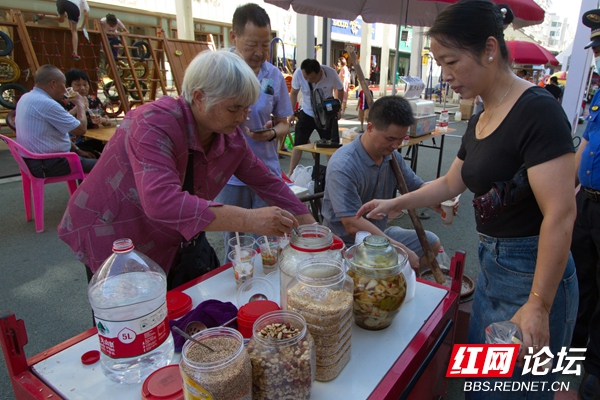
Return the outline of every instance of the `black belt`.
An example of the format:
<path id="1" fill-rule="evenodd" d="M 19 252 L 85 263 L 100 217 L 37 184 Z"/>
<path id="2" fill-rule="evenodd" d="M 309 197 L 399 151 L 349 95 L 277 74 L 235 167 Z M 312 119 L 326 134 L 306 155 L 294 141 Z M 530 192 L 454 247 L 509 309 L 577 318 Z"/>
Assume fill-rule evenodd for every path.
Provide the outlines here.
<path id="1" fill-rule="evenodd" d="M 584 187 L 582 187 L 583 190 L 587 197 L 592 200 L 598 202 L 600 202 L 600 191 Z"/>

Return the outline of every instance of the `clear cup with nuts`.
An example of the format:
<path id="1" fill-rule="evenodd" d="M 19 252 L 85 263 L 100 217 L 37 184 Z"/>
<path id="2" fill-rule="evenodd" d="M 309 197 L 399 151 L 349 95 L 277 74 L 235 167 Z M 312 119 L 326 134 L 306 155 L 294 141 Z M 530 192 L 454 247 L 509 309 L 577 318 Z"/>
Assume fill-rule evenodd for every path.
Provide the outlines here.
<path id="1" fill-rule="evenodd" d="M 199 399 L 208 398 L 228 400 L 252 400 L 252 368 L 248 354 L 245 348 L 242 335 L 234 329 L 223 327 L 205 329 L 192 337 L 214 350 L 213 351 L 190 341 L 186 341 L 182 350 L 182 359 L 180 363 L 180 369 L 183 381 L 185 399 Z"/>
<path id="2" fill-rule="evenodd" d="M 253 399 L 273 399 L 278 398 L 309 399 L 315 376 L 315 352 L 313 340 L 306 327 L 306 323 L 303 317 L 297 313 L 289 311 L 274 311 L 263 315 L 256 320 L 253 327 L 253 335 L 248 346 L 248 351 L 252 364 L 252 377 Z"/>

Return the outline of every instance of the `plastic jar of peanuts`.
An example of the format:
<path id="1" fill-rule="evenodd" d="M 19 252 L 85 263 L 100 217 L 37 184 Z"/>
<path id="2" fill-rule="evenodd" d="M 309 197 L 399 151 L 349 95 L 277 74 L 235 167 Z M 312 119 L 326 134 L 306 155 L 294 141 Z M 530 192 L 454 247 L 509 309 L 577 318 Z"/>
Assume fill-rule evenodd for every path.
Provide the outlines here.
<path id="1" fill-rule="evenodd" d="M 315 341 L 316 365 L 316 372 L 315 379 L 323 382 L 337 377 L 350 358 L 351 329 L 352 319 L 351 313 L 353 284 L 351 279 L 345 274 L 342 262 L 336 259 L 328 258 L 311 258 L 298 263 L 296 275 L 288 285 L 286 295 L 281 303 L 286 310 L 298 312 L 306 321 L 306 326 Z"/>
<path id="2" fill-rule="evenodd" d="M 315 377 L 315 357 L 314 342 L 306 327 L 306 322 L 300 314 L 290 311 L 274 311 L 261 316 L 255 323 L 253 327 L 253 335 L 248 346 L 248 350 L 252 364 L 253 399 L 309 399 L 311 390 Z"/>
<path id="3" fill-rule="evenodd" d="M 252 368 L 249 355 L 244 347 L 242 335 L 234 329 L 224 327 L 208 328 L 192 336 L 197 340 L 210 348 L 206 348 L 190 341 L 186 341 L 182 350 L 182 359 L 180 363 L 180 369 L 183 380 L 185 400 L 198 400 L 207 398 L 229 400 L 252 400 Z"/>
<path id="4" fill-rule="evenodd" d="M 386 237 L 376 235 L 372 235 L 365 238 L 363 243 L 351 247 L 343 254 L 349 269 L 347 273 L 352 279 L 354 284 L 353 295 L 354 299 L 353 314 L 355 323 L 362 328 L 370 330 L 380 330 L 389 326 L 398 312 L 406 296 L 407 283 L 402 271 L 408 260 L 408 255 L 403 249 L 392 245 Z"/>

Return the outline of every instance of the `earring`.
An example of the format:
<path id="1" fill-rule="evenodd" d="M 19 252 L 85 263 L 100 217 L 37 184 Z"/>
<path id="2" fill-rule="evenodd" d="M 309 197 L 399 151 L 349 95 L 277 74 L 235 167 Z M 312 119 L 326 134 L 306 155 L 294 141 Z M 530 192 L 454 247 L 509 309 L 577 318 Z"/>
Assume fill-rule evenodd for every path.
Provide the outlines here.
<path id="1" fill-rule="evenodd" d="M 489 55 L 488 62 L 492 62 L 493 60 L 493 58 L 494 57 L 490 56 Z"/>

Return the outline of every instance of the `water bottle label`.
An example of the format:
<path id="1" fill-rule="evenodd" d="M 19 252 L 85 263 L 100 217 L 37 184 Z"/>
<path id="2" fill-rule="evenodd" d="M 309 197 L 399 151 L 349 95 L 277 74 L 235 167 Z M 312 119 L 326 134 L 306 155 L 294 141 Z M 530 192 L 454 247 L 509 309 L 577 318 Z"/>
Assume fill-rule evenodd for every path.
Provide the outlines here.
<path id="1" fill-rule="evenodd" d="M 182 371 L 181 373 L 183 381 L 184 391 L 184 400 L 213 400 L 213 396 L 205 389 L 201 387 L 198 383 L 193 380 Z"/>
<path id="2" fill-rule="evenodd" d="M 95 317 L 100 344 L 100 350 L 109 357 L 114 358 L 124 358 L 135 357 L 144 354 L 153 350 L 160 346 L 168 337 L 170 333 L 167 315 L 167 307 L 165 302 L 158 308 L 152 312 L 139 318 L 125 321 L 114 321 L 106 320 Z"/>

